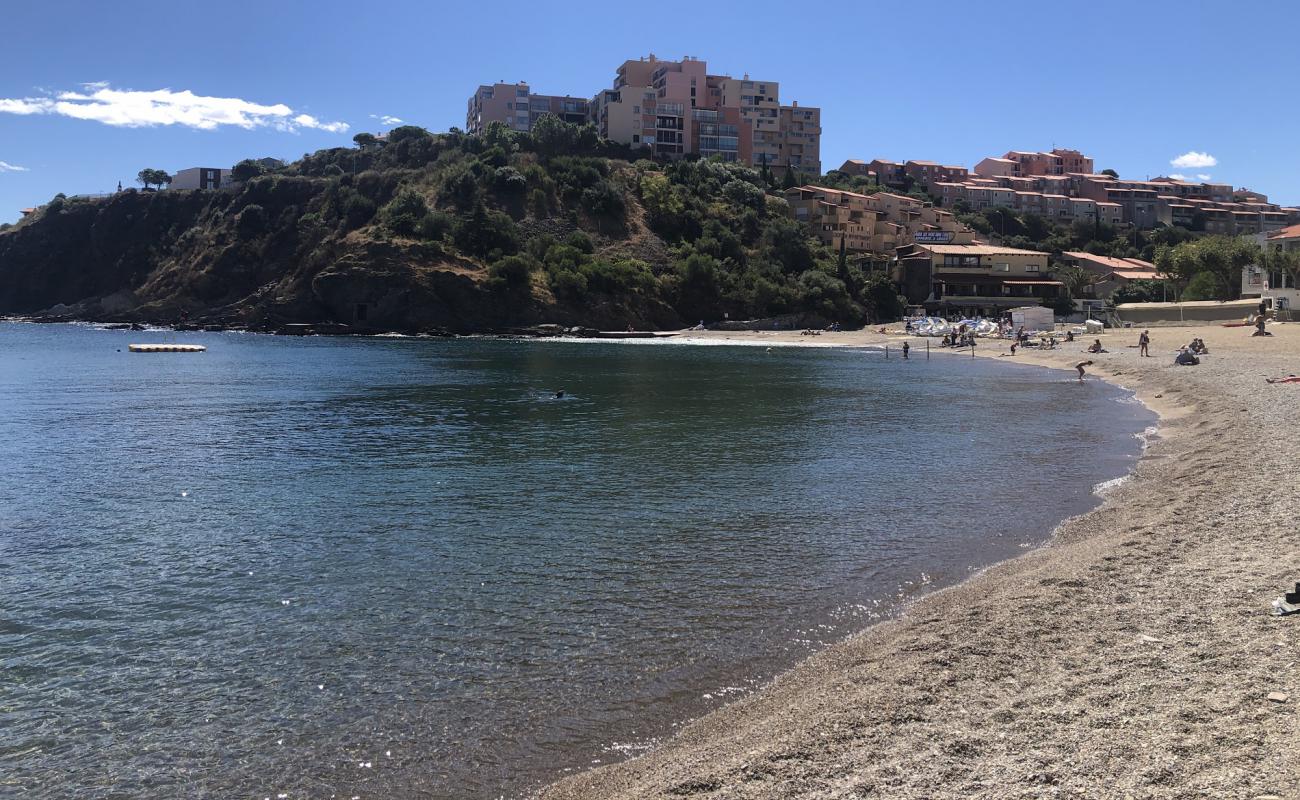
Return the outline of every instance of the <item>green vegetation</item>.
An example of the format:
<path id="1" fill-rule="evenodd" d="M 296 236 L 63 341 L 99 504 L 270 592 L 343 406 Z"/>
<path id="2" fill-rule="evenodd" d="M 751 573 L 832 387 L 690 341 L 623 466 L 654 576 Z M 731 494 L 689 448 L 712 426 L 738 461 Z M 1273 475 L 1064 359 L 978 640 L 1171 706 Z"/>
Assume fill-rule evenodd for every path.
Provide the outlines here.
<path id="1" fill-rule="evenodd" d="M 1172 246 L 1162 245 L 1157 250 L 1155 262 L 1160 271 L 1171 278 L 1177 286 L 1184 287 L 1180 294 L 1180 300 L 1222 300 L 1235 299 L 1240 296 L 1241 275 L 1244 267 L 1259 263 L 1261 256 L 1260 248 L 1252 242 L 1242 238 L 1222 236 L 1209 236 L 1194 240 L 1182 242 Z"/>
<path id="2" fill-rule="evenodd" d="M 808 311 L 849 324 L 898 314 L 898 300 L 856 267 L 840 271 L 836 257 L 790 219 L 784 199 L 770 190 L 763 171 L 717 161 L 685 161 L 664 165 L 634 158 L 634 150 L 600 139 L 591 125 L 577 126 L 544 116 L 528 134 L 491 123 L 481 135 L 435 134 L 408 125 L 391 131 L 386 142 L 357 136 L 358 148 L 321 151 L 284 170 L 284 175 L 329 179 L 321 222 L 348 230 L 381 228 L 383 235 L 427 242 L 486 266 L 490 286 L 497 291 L 545 290 L 556 302 L 574 306 L 633 295 L 669 305 L 685 320 L 760 317 Z"/>
<path id="3" fill-rule="evenodd" d="M 147 190 L 151 185 L 160 188 L 172 182 L 172 177 L 164 170 L 150 168 L 146 168 L 139 171 L 137 175 L 137 180 Z"/>
<path id="4" fill-rule="evenodd" d="M 321 150 L 273 171 L 249 159 L 234 168 L 238 185 L 219 191 L 119 195 L 86 204 L 55 200 L 35 219 L 0 238 L 0 273 L 48 275 L 48 285 L 13 284 L 14 292 L 0 294 L 0 311 L 38 309 L 128 290 L 147 308 L 221 309 L 225 318 L 353 320 L 357 304 L 365 304 L 367 325 L 476 328 L 549 321 L 598 326 L 673 326 L 687 322 L 809 314 L 848 325 L 899 317 L 901 306 L 892 284 L 869 264 L 839 258 L 793 220 L 777 185 L 791 185 L 805 178 L 713 160 L 688 160 L 664 164 L 639 158 L 645 152 L 600 139 L 593 126 L 568 124 L 548 115 L 524 133 L 494 123 L 473 137 L 457 130 L 436 134 L 414 126 L 396 127 L 383 139 L 359 133 L 354 146 Z M 143 170 L 140 183 L 149 187 L 166 184 L 162 171 Z M 98 229 L 102 217 L 107 238 L 91 242 L 82 232 Z"/>

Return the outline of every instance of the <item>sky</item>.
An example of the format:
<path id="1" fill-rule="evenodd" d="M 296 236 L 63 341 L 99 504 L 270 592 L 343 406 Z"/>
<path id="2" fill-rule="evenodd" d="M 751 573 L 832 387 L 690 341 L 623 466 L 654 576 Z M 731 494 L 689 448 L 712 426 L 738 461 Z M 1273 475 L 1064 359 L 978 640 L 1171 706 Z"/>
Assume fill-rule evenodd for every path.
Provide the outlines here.
<path id="1" fill-rule="evenodd" d="M 297 158 L 316 149 L 350 145 L 353 134 L 412 123 L 435 131 L 463 125 L 467 99 L 480 83 L 527 81 L 536 93 L 589 96 L 610 85 L 620 62 L 643 56 L 703 58 L 710 72 L 779 82 L 781 101 L 822 108 L 824 170 L 851 158 L 925 159 L 966 166 L 1009 150 L 1080 149 L 1124 177 L 1203 176 L 1264 192 L 1275 202 L 1300 205 L 1300 50 L 1292 41 L 1300 22 L 1300 2 L 1094 1 L 1088 3 L 937 0 L 925 2 L 705 3 L 662 0 L 649 4 L 512 2 L 445 3 L 390 0 L 380 3 L 281 0 L 202 2 L 12 0 L 0 13 L 0 223 L 56 195 L 108 192 L 134 183 L 140 168 L 226 167 L 246 157 Z"/>

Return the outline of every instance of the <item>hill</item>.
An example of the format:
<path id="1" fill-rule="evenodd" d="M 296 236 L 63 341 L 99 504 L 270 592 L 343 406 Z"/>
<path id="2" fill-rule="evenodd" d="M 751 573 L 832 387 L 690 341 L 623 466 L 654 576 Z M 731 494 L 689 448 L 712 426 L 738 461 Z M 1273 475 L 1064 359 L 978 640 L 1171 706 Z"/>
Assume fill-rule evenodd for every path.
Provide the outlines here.
<path id="1" fill-rule="evenodd" d="M 486 331 L 543 323 L 612 328 L 670 328 L 697 321 L 799 314 L 851 324 L 898 315 L 898 298 L 883 275 L 864 275 L 810 238 L 760 171 L 719 161 L 650 162 L 596 136 L 594 129 L 545 118 L 528 134 L 493 125 L 481 135 L 434 133 L 410 126 L 395 129 L 382 141 L 361 135 L 358 147 L 323 150 L 269 173 L 252 161 L 240 164 L 242 184 L 223 190 L 126 191 L 103 199 L 56 198 L 27 220 L 0 234 L 0 314 L 42 315 L 52 318 L 171 322 L 179 318 L 268 330 L 287 323 L 331 323 L 355 330 Z"/>

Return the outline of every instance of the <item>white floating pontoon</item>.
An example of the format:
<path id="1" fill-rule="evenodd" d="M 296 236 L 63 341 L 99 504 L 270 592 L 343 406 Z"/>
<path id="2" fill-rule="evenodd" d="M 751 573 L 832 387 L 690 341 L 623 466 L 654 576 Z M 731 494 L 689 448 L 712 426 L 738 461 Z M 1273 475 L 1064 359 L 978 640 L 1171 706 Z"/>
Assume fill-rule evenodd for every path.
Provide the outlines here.
<path id="1" fill-rule="evenodd" d="M 202 345 L 184 344 L 129 344 L 128 348 L 130 352 L 139 353 L 196 353 L 205 351 L 206 347 Z"/>

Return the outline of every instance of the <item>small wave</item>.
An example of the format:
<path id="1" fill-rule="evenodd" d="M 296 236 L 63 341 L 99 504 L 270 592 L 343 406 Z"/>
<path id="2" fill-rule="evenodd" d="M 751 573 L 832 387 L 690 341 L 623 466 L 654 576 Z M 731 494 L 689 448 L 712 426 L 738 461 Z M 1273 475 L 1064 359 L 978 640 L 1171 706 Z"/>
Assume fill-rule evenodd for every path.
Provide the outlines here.
<path id="1" fill-rule="evenodd" d="M 1130 473 L 1125 475 L 1098 483 L 1093 488 L 1093 494 L 1103 498 L 1131 479 Z"/>
<path id="2" fill-rule="evenodd" d="M 1143 454 L 1149 448 L 1154 441 L 1160 438 L 1158 425 L 1150 425 L 1142 431 L 1133 435 L 1141 442 L 1141 447 Z"/>

